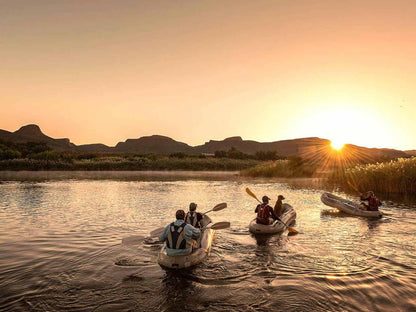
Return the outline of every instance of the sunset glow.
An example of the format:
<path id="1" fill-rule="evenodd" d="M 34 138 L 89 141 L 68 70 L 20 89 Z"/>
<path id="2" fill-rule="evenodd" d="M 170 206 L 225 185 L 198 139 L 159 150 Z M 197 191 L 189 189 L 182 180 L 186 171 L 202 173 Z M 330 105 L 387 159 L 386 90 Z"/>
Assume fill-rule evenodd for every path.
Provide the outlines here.
<path id="1" fill-rule="evenodd" d="M 0 129 L 14 131 L 26 124 L 38 124 L 44 132 L 55 138 L 68 137 L 76 144 L 103 143 L 112 146 L 127 139 L 156 134 L 165 135 L 194 146 L 212 139 L 218 140 L 237 135 L 244 139 L 266 142 L 305 137 L 319 137 L 362 146 L 407 149 L 416 149 L 416 124 L 413 119 L 416 114 L 416 43 L 416 3 L 405 1 L 290 1 L 231 1 L 220 6 L 214 2 L 187 2 L 183 6 L 171 1 L 28 1 L 2 1 L 0 19 L 5 27 L 0 27 L 2 69 L 0 73 Z"/>
<path id="2" fill-rule="evenodd" d="M 343 148 L 344 144 L 345 143 L 335 141 L 331 141 L 331 144 L 332 148 L 336 149 L 337 150 L 341 150 Z"/>

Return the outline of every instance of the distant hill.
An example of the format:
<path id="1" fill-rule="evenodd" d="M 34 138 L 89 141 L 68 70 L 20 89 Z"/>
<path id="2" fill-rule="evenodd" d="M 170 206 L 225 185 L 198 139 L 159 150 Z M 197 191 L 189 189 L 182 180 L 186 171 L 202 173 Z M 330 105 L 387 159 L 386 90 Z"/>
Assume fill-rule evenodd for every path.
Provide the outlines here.
<path id="1" fill-rule="evenodd" d="M 94 144 L 87 144 L 75 146 L 75 151 L 84 152 L 113 152 L 115 151 L 114 147 L 110 147 L 106 145 L 98 143 Z"/>
<path id="2" fill-rule="evenodd" d="M 244 140 L 240 137 L 237 136 L 228 138 L 222 141 L 216 141 L 212 140 L 202 145 L 194 147 L 194 152 L 199 153 L 215 153 L 215 151 L 223 150 L 226 151 L 233 147 L 242 152 L 248 154 L 253 154 L 259 151 L 277 151 L 278 156 L 285 156 L 305 154 L 310 152 L 313 147 L 319 147 L 324 145 L 328 145 L 330 141 L 325 139 L 315 138 L 307 138 L 287 140 L 265 143 L 249 140 Z"/>
<path id="3" fill-rule="evenodd" d="M 136 139 L 129 139 L 124 142 L 119 142 L 115 147 L 115 151 L 126 152 L 133 152 L 145 154 L 149 153 L 164 154 L 169 154 L 177 152 L 192 153 L 193 151 L 192 147 L 184 143 L 176 141 L 168 137 L 164 136 L 156 135 L 147 136 Z"/>
<path id="4" fill-rule="evenodd" d="M 158 135 L 146 136 L 135 139 L 128 139 L 123 142 L 119 142 L 114 148 L 100 143 L 94 144 L 74 145 L 68 138 L 60 139 L 54 139 L 42 133 L 41 129 L 37 125 L 31 124 L 22 127 L 13 133 L 5 130 L 0 130 L 0 140 L 4 142 L 20 143 L 35 142 L 44 143 L 52 149 L 60 151 L 101 152 L 124 152 L 146 154 L 153 153 L 166 155 L 181 152 L 188 154 L 212 154 L 218 151 L 229 151 L 232 147 L 246 154 L 253 154 L 259 151 L 276 151 L 277 155 L 285 157 L 294 155 L 319 159 L 326 153 L 331 151 L 329 140 L 315 137 L 294 139 L 263 143 L 251 140 L 244 140 L 238 136 L 227 138 L 221 141 L 211 140 L 202 145 L 193 147 L 185 143 L 176 141 L 169 137 Z M 368 148 L 347 144 L 344 148 L 347 153 L 353 157 L 358 157 L 363 160 L 380 159 L 389 159 L 401 157 L 407 157 L 410 155 L 416 155 L 416 150 L 406 152 L 392 149 L 386 149 Z"/>
<path id="5" fill-rule="evenodd" d="M 43 134 L 39 126 L 33 124 L 29 124 L 20 128 L 20 129 L 14 132 L 4 131 L 6 130 L 0 130 L 0 140 L 5 142 L 20 143 L 34 142 L 39 143 L 44 143 L 52 149 L 60 151 L 73 150 L 75 146 L 68 138 L 54 139 L 50 137 Z"/>

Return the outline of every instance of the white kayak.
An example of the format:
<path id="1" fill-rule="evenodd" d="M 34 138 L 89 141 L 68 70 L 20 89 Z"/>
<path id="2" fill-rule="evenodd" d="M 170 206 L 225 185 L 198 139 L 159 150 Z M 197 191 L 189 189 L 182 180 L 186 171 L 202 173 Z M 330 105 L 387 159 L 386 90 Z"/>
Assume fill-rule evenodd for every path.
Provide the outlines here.
<path id="1" fill-rule="evenodd" d="M 204 227 L 209 226 L 202 231 L 201 237 L 200 244 L 199 248 L 193 250 L 191 254 L 186 255 L 172 256 L 167 255 L 166 250 L 166 245 L 164 245 L 159 252 L 158 257 L 158 262 L 160 266 L 167 268 L 174 269 L 178 269 L 187 268 L 195 265 L 201 262 L 208 256 L 210 252 L 214 234 L 214 230 L 209 227 L 212 225 L 212 220 L 205 214 L 204 217 L 201 221 L 201 226 Z"/>
<path id="2" fill-rule="evenodd" d="M 383 214 L 379 211 L 369 211 L 360 209 L 360 202 L 355 202 L 348 200 L 327 192 L 326 192 L 321 195 L 321 201 L 326 205 L 337 209 L 343 212 L 354 215 L 359 216 L 375 218 L 381 218 Z"/>
<path id="3" fill-rule="evenodd" d="M 283 223 L 276 219 L 271 225 L 265 225 L 256 223 L 256 218 L 250 222 L 249 227 L 249 231 L 254 234 L 272 234 L 281 232 L 287 227 Z M 296 218 L 296 213 L 292 206 L 284 202 L 283 207 L 283 211 L 282 215 L 280 219 L 289 226 Z"/>

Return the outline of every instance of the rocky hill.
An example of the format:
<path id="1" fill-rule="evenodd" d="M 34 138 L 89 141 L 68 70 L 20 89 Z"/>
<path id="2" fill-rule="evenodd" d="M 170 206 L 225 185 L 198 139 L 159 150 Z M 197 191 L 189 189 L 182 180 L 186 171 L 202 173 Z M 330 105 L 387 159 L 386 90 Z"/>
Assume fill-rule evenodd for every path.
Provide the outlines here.
<path id="1" fill-rule="evenodd" d="M 67 138 L 58 139 L 54 139 L 42 133 L 42 132 L 38 125 L 30 124 L 25 126 L 24 126 L 14 132 L 10 132 L 5 130 L 0 130 L 0 138 L 3 142 L 22 143 L 34 142 L 39 143 L 44 143 L 52 149 L 60 151 L 71 150 L 75 149 L 76 146 Z"/>
<path id="2" fill-rule="evenodd" d="M 124 152 L 133 152 L 145 154 L 151 153 L 162 154 L 169 154 L 179 152 L 188 153 L 192 153 L 193 151 L 192 147 L 184 143 L 176 141 L 168 137 L 164 136 L 156 135 L 147 136 L 136 139 L 129 139 L 124 142 L 119 142 L 115 147 L 115 151 Z"/>

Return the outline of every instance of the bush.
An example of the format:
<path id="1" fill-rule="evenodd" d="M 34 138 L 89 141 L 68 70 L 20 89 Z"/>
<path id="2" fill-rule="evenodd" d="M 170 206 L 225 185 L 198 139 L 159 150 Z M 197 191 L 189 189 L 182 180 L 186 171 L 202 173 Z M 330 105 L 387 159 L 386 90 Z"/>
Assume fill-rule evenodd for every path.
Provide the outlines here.
<path id="1" fill-rule="evenodd" d="M 416 193 L 416 157 L 410 158 L 402 158 L 392 161 L 373 164 L 360 165 L 347 169 L 343 172 L 333 173 L 329 178 L 329 183 L 335 183 L 346 189 L 361 192 L 371 190 L 378 192 L 387 194 L 391 193 L 404 194 L 412 194 Z"/>

